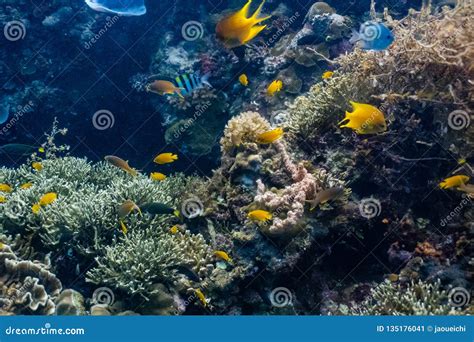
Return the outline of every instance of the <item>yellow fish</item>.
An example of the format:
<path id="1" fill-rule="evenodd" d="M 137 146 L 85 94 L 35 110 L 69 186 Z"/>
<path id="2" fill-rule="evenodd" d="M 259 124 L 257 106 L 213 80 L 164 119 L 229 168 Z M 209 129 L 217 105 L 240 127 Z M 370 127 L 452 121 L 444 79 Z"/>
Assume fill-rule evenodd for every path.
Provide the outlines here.
<path id="1" fill-rule="evenodd" d="M 166 179 L 167 178 L 166 175 L 163 174 L 158 172 L 155 172 L 150 174 L 150 179 L 154 181 L 162 181 Z"/>
<path id="2" fill-rule="evenodd" d="M 233 261 L 227 253 L 223 251 L 214 251 L 214 256 L 223 260 L 229 263 L 233 263 Z"/>
<path id="3" fill-rule="evenodd" d="M 196 295 L 204 307 L 207 307 L 208 303 L 206 298 L 202 291 L 199 289 L 195 289 L 194 291 Z"/>
<path id="4" fill-rule="evenodd" d="M 45 153 L 45 149 L 42 147 L 41 147 L 37 150 L 41 153 Z"/>
<path id="5" fill-rule="evenodd" d="M 34 204 L 32 207 L 32 211 L 34 214 L 38 214 L 41 208 L 40 204 L 38 203 Z"/>
<path id="6" fill-rule="evenodd" d="M 51 204 L 57 200 L 57 194 L 52 192 L 48 193 L 47 193 L 41 197 L 40 201 L 38 203 L 39 205 L 44 206 Z"/>
<path id="7" fill-rule="evenodd" d="M 466 184 L 470 179 L 471 178 L 465 175 L 457 175 L 444 179 L 439 185 L 441 189 L 444 189 L 453 188 L 453 187 L 457 188 L 461 186 Z"/>
<path id="8" fill-rule="evenodd" d="M 135 210 L 138 211 L 141 216 L 142 214 L 141 209 L 138 207 L 136 203 L 130 200 L 126 200 L 118 209 L 118 214 L 120 218 L 124 218 L 130 214 L 131 212 Z"/>
<path id="9" fill-rule="evenodd" d="M 173 233 L 173 235 L 178 233 L 179 231 L 179 227 L 180 226 L 176 225 L 172 227 L 171 227 L 169 231 L 172 235 Z"/>
<path id="10" fill-rule="evenodd" d="M 253 39 L 262 31 L 266 28 L 266 25 L 257 25 L 260 23 L 270 18 L 270 16 L 259 18 L 260 13 L 266 1 L 264 0 L 260 5 L 254 13 L 254 14 L 249 17 L 249 10 L 253 0 L 248 0 L 245 6 L 240 10 L 229 15 L 218 22 L 216 29 L 217 36 L 224 44 L 228 48 L 232 48 L 244 45 L 251 41 Z"/>
<path id="11" fill-rule="evenodd" d="M 36 170 L 36 171 L 40 171 L 44 168 L 43 167 L 42 163 L 38 162 L 33 162 L 32 164 L 32 168 Z"/>
<path id="12" fill-rule="evenodd" d="M 381 133 L 387 130 L 387 126 L 384 114 L 377 108 L 371 105 L 367 104 L 356 103 L 351 101 L 354 111 L 345 113 L 346 117 L 339 123 L 341 129 L 345 127 L 353 129 L 357 134 L 374 134 Z M 341 125 L 343 123 L 347 121 L 347 124 Z"/>
<path id="13" fill-rule="evenodd" d="M 7 201 L 6 198 L 7 197 L 1 196 L 0 197 L 0 203 L 5 203 Z"/>
<path id="14" fill-rule="evenodd" d="M 12 192 L 12 187 L 7 184 L 4 183 L 0 184 L 0 192 L 4 192 L 8 193 Z"/>
<path id="15" fill-rule="evenodd" d="M 335 73 L 331 71 L 327 71 L 323 73 L 322 78 L 323 79 L 327 79 L 331 78 L 334 74 Z"/>
<path id="16" fill-rule="evenodd" d="M 126 235 L 128 232 L 128 230 L 125 224 L 122 220 L 120 220 L 121 230 L 124 235 Z"/>
<path id="17" fill-rule="evenodd" d="M 31 188 L 33 184 L 29 182 L 27 183 L 25 183 L 20 186 L 21 189 L 25 190 Z"/>
<path id="18" fill-rule="evenodd" d="M 257 138 L 257 142 L 261 144 L 270 144 L 278 140 L 282 137 L 284 133 L 282 128 L 276 128 L 276 129 L 268 131 L 258 135 Z"/>
<path id="19" fill-rule="evenodd" d="M 268 86 L 267 91 L 267 95 L 270 96 L 274 96 L 276 93 L 281 91 L 283 87 L 283 82 L 280 80 L 275 80 Z"/>
<path id="20" fill-rule="evenodd" d="M 178 156 L 176 154 L 168 153 L 162 153 L 155 157 L 154 162 L 161 165 L 165 164 L 172 163 L 177 160 L 178 160 Z"/>
<path id="21" fill-rule="evenodd" d="M 248 218 L 249 218 L 253 221 L 254 221 L 266 222 L 272 219 L 272 215 L 270 212 L 263 210 L 255 210 L 248 213 Z"/>
<path id="22" fill-rule="evenodd" d="M 246 74 L 243 74 L 239 76 L 239 81 L 243 86 L 247 87 L 249 83 L 248 78 Z"/>
<path id="23" fill-rule="evenodd" d="M 126 161 L 118 157 L 114 156 L 106 156 L 105 159 L 108 162 L 112 165 L 118 168 L 119 168 L 133 176 L 137 176 L 138 172 L 134 169 L 129 166 L 128 161 Z"/>

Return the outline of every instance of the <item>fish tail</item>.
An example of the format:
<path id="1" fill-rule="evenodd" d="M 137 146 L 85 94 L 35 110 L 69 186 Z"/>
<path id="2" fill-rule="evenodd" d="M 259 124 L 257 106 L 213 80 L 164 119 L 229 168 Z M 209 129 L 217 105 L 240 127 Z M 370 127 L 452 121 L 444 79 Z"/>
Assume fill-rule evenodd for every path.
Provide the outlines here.
<path id="1" fill-rule="evenodd" d="M 209 83 L 210 73 L 207 73 L 201 77 L 201 83 L 211 88 L 213 88 L 213 86 Z"/>

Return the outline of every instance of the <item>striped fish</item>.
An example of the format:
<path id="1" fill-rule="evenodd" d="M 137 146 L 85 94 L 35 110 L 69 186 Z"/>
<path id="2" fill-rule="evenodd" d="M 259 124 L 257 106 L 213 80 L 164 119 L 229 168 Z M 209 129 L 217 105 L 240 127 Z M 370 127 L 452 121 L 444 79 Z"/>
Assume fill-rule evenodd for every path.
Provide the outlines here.
<path id="1" fill-rule="evenodd" d="M 212 88 L 212 86 L 208 80 L 210 75 L 207 74 L 201 77 L 195 74 L 183 74 L 183 75 L 176 77 L 175 81 L 177 86 L 181 90 L 181 94 L 185 96 L 190 94 L 194 91 L 202 88 L 206 86 Z"/>

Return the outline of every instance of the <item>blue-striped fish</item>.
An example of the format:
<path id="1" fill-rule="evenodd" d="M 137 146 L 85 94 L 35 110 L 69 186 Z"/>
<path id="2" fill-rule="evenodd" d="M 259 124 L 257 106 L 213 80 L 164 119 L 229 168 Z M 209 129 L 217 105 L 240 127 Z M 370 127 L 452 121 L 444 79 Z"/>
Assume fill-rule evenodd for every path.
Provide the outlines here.
<path id="1" fill-rule="evenodd" d="M 212 86 L 208 80 L 210 76 L 209 74 L 206 74 L 201 77 L 195 74 L 183 74 L 183 75 L 176 77 L 175 81 L 177 86 L 181 90 L 181 94 L 185 96 L 190 94 L 194 91 L 202 88 L 206 86 L 212 88 Z"/>

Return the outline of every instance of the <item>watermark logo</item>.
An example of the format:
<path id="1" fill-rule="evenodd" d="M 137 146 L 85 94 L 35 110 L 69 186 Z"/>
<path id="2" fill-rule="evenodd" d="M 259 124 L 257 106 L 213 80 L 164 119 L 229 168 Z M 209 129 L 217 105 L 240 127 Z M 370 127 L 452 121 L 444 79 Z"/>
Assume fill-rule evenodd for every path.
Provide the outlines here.
<path id="1" fill-rule="evenodd" d="M 283 287 L 278 287 L 274 289 L 273 289 L 271 293 L 270 294 L 270 299 L 272 306 L 280 308 L 285 307 L 289 305 L 292 305 L 292 295 L 291 291 L 287 288 Z"/>
<path id="2" fill-rule="evenodd" d="M 362 217 L 366 218 L 367 219 L 371 219 L 376 217 L 380 215 L 381 211 L 381 205 L 380 201 L 376 199 L 371 197 L 372 198 L 366 198 L 361 200 L 359 204 L 359 211 Z"/>
<path id="3" fill-rule="evenodd" d="M 449 304 L 454 307 L 462 307 L 466 305 L 470 302 L 470 294 L 468 290 L 462 287 L 456 287 L 452 289 L 451 290 L 448 295 L 449 300 Z"/>
<path id="4" fill-rule="evenodd" d="M 469 114 L 465 111 L 461 110 L 455 110 L 449 114 L 448 117 L 448 124 L 450 128 L 457 131 L 462 130 L 466 128 L 470 125 L 470 121 L 471 121 Z"/>
<path id="5" fill-rule="evenodd" d="M 94 127 L 99 130 L 105 130 L 109 129 L 113 127 L 115 123 L 115 118 L 112 112 L 111 112 L 107 110 L 103 109 L 95 112 L 92 119 L 93 125 Z"/>
<path id="6" fill-rule="evenodd" d="M 182 205 L 181 210 L 182 213 L 186 218 L 191 219 L 201 216 L 204 211 L 204 206 L 200 199 L 196 197 L 194 197 L 184 201 Z"/>
<path id="7" fill-rule="evenodd" d="M 360 29 L 360 38 L 365 41 L 373 41 L 380 38 L 382 32 L 382 28 L 381 24 L 373 22 L 369 22 L 364 24 L 363 24 Z"/>
<path id="8" fill-rule="evenodd" d="M 199 39 L 202 39 L 204 34 L 204 30 L 203 26 L 200 22 L 196 21 L 187 21 L 182 27 L 181 31 L 183 38 L 187 41 L 195 41 Z"/>
<path id="9" fill-rule="evenodd" d="M 113 292 L 110 288 L 104 287 L 102 287 L 95 290 L 92 296 L 92 303 L 95 304 L 111 306 L 115 301 L 115 297 Z"/>
<path id="10" fill-rule="evenodd" d="M 4 27 L 4 35 L 6 39 L 12 42 L 15 42 L 24 39 L 26 36 L 26 28 L 23 22 L 15 20 L 16 21 L 11 21 L 6 23 Z"/>
<path id="11" fill-rule="evenodd" d="M 116 15 L 112 17 L 108 16 L 105 23 L 102 28 L 100 28 L 98 32 L 84 44 L 84 48 L 87 50 L 91 49 L 93 45 L 97 43 L 112 27 L 113 25 L 119 21 L 120 17 Z"/>

